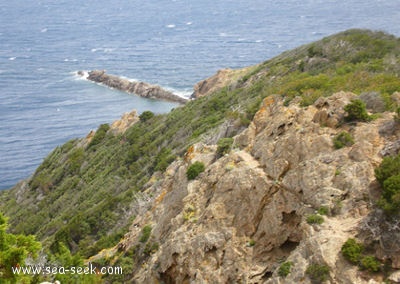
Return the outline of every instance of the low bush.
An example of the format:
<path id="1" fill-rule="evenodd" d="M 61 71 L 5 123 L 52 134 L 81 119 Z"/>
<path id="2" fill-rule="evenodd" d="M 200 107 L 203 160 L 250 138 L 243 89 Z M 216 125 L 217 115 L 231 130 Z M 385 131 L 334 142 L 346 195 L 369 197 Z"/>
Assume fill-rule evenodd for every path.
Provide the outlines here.
<path id="1" fill-rule="evenodd" d="M 327 206 L 322 206 L 317 210 L 318 214 L 323 215 L 328 215 L 330 210 L 329 209 Z"/>
<path id="2" fill-rule="evenodd" d="M 195 179 L 199 174 L 205 170 L 205 167 L 203 163 L 198 161 L 196 161 L 188 168 L 186 174 L 188 179 L 191 180 Z"/>
<path id="3" fill-rule="evenodd" d="M 351 135 L 347 132 L 346 131 L 342 131 L 333 138 L 333 143 L 335 148 L 337 149 L 341 149 L 341 148 L 350 146 L 354 144 L 354 141 Z"/>
<path id="4" fill-rule="evenodd" d="M 365 256 L 361 259 L 360 264 L 360 268 L 372 272 L 376 272 L 380 271 L 381 267 L 381 263 L 373 256 Z"/>
<path id="5" fill-rule="evenodd" d="M 349 238 L 343 245 L 341 249 L 341 252 L 344 257 L 349 261 L 354 264 L 358 264 L 361 258 L 364 248 L 362 244 L 356 242 L 356 240 L 352 238 Z"/>
<path id="6" fill-rule="evenodd" d="M 385 157 L 379 167 L 375 169 L 375 176 L 382 188 L 382 195 L 378 203 L 378 207 L 379 206 L 388 214 L 396 214 L 400 212 L 400 154 L 395 157 Z"/>
<path id="7" fill-rule="evenodd" d="M 282 263 L 279 268 L 278 273 L 279 276 L 284 277 L 285 277 L 290 273 L 292 265 L 293 265 L 293 263 L 289 261 Z"/>
<path id="8" fill-rule="evenodd" d="M 322 224 L 324 222 L 324 218 L 320 215 L 316 214 L 312 214 L 307 216 L 306 220 L 308 224 Z"/>
<path id="9" fill-rule="evenodd" d="M 327 280 L 329 276 L 329 267 L 325 265 L 319 264 L 314 263 L 309 265 L 306 270 L 306 273 L 312 281 L 316 282 L 321 283 Z"/>
<path id="10" fill-rule="evenodd" d="M 347 116 L 344 118 L 348 121 L 370 121 L 371 119 L 367 112 L 365 103 L 359 99 L 350 100 L 352 101 L 344 107 L 344 109 L 347 113 Z"/>

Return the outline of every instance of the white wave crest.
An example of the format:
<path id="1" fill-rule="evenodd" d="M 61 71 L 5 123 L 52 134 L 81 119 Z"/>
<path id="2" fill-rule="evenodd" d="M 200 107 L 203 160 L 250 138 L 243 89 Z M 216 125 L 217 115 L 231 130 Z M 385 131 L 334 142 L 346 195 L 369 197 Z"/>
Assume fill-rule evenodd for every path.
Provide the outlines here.
<path id="1" fill-rule="evenodd" d="M 75 80 L 87 80 L 87 79 L 89 75 L 89 71 L 85 70 L 81 71 L 75 71 L 71 72 L 73 75 Z"/>

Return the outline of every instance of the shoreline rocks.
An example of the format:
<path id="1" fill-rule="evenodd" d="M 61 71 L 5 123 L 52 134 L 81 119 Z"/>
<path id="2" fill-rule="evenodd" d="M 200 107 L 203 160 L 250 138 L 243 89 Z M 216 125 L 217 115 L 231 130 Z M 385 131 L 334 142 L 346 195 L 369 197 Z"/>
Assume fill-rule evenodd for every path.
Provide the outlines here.
<path id="1" fill-rule="evenodd" d="M 113 75 L 106 74 L 105 70 L 93 70 L 88 73 L 87 79 L 94 82 L 103 84 L 111 88 L 114 88 L 121 91 L 147 98 L 162 100 L 179 103 L 184 105 L 188 100 L 160 87 L 161 86 L 156 85 L 152 85 L 148 83 L 144 82 L 133 82 L 123 78 Z M 78 75 L 83 76 L 87 74 L 82 71 L 78 71 Z"/>

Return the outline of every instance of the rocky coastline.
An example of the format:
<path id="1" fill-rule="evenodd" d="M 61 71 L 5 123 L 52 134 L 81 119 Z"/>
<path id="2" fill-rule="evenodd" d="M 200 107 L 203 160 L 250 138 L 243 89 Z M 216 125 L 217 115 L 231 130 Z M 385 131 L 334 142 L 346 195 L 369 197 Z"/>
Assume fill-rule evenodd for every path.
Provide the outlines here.
<path id="1" fill-rule="evenodd" d="M 105 70 L 95 70 L 88 72 L 88 76 L 85 78 L 91 81 L 102 84 L 115 89 L 132 94 L 135 94 L 142 97 L 173 102 L 185 104 L 188 100 L 158 86 L 159 85 L 154 85 L 144 82 L 137 81 L 137 82 L 126 79 L 113 75 L 106 74 Z M 87 74 L 82 71 L 78 71 L 78 75 L 83 76 Z"/>

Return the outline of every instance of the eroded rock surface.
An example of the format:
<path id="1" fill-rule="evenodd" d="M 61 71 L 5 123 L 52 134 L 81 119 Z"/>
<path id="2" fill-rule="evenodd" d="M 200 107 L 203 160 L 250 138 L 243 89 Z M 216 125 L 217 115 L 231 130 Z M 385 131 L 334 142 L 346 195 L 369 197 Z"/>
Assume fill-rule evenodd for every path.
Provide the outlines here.
<path id="1" fill-rule="evenodd" d="M 149 210 L 138 218 L 131 230 L 119 245 L 120 249 L 127 250 L 137 245 L 142 226 L 149 225 L 153 228 L 149 242 L 159 244 L 158 250 L 152 252 L 133 273 L 132 281 L 136 283 L 285 283 L 312 283 L 306 274 L 307 267 L 313 263 L 325 264 L 330 268 L 329 283 L 372 283 L 374 275 L 366 276 L 342 257 L 340 250 L 346 239 L 360 236 L 360 231 L 367 223 L 383 229 L 370 221 L 373 210 L 371 199 L 376 189 L 374 169 L 382 160 L 381 150 L 400 138 L 398 131 L 389 136 L 381 135 L 381 127 L 394 119 L 392 114 L 383 114 L 381 118 L 368 123 L 339 124 L 344 114 L 343 107 L 356 95 L 343 92 L 321 99 L 305 109 L 294 103 L 285 107 L 281 98 L 272 96 L 266 98 L 248 128 L 234 138 L 234 149 L 222 157 L 217 157 L 215 145 L 196 144 L 190 148 L 184 158 L 171 164 L 163 176 L 159 176 L 147 189 L 149 196 L 154 196 Z M 399 241 L 385 233 L 381 238 L 386 246 L 378 257 L 392 260 L 395 268 L 398 264 L 397 251 L 388 251 L 388 247 L 399 248 Z M 333 148 L 332 138 L 344 129 L 354 137 L 355 145 L 338 149 Z M 202 161 L 207 169 L 194 180 L 188 181 L 185 170 L 196 161 Z M 329 208 L 329 212 L 320 226 L 306 223 L 307 217 L 321 207 Z M 291 261 L 293 265 L 290 274 L 284 279 L 277 274 L 282 261 Z M 394 237 L 399 236 L 396 230 Z"/>

